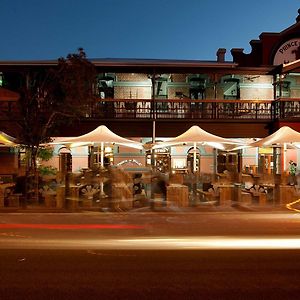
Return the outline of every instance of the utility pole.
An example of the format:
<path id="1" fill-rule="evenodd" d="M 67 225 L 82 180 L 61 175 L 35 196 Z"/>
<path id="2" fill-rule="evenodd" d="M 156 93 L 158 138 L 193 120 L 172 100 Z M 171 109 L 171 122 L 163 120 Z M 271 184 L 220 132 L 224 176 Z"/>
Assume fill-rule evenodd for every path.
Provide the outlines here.
<path id="1" fill-rule="evenodd" d="M 151 77 L 152 87 L 151 101 L 152 111 L 152 142 L 153 146 L 155 144 L 156 134 L 156 117 L 155 98 L 155 91 L 156 75 L 154 70 L 153 73 Z M 154 170 L 155 166 L 155 150 L 151 150 L 151 162 L 152 170 Z"/>

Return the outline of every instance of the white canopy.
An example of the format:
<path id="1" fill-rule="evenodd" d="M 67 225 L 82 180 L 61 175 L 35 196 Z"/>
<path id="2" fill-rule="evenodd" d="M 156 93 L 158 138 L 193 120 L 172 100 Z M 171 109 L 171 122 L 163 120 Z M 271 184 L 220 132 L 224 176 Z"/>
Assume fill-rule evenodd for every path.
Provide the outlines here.
<path id="1" fill-rule="evenodd" d="M 15 142 L 15 138 L 12 137 L 3 132 L 0 131 L 0 146 L 11 147 L 18 145 Z"/>
<path id="2" fill-rule="evenodd" d="M 113 143 L 130 147 L 139 149 L 143 149 L 142 143 L 137 142 L 129 139 L 124 138 L 116 134 L 103 125 L 101 125 L 92 131 L 83 135 L 76 137 L 67 138 L 63 140 L 57 140 L 54 144 L 63 144 L 68 145 L 71 147 L 76 147 L 88 145 L 105 144 L 109 143 L 109 144 Z"/>
<path id="3" fill-rule="evenodd" d="M 291 146 L 294 144 L 300 143 L 300 133 L 287 126 L 282 127 L 272 134 L 256 142 L 250 144 L 249 146 L 254 147 L 267 147 L 282 146 L 285 144 L 289 146 Z"/>
<path id="4" fill-rule="evenodd" d="M 152 149 L 156 149 L 170 146 L 174 146 L 178 145 L 187 144 L 193 145 L 194 149 L 193 171 L 196 171 L 196 148 L 197 144 L 204 145 L 208 145 L 208 146 L 222 150 L 226 150 L 224 144 L 229 144 L 233 145 L 238 144 L 235 142 L 228 139 L 211 134 L 202 129 L 198 126 L 193 126 L 182 134 L 174 138 L 172 138 L 164 142 L 154 145 Z"/>
<path id="5" fill-rule="evenodd" d="M 207 132 L 199 127 L 195 125 L 182 134 L 174 138 L 169 139 L 165 142 L 160 143 L 153 146 L 153 149 L 156 149 L 164 147 L 180 145 L 181 144 L 193 144 L 209 145 L 209 146 L 223 150 L 226 148 L 222 145 L 225 144 L 237 144 L 237 142 L 221 137 L 212 134 Z"/>
<path id="6" fill-rule="evenodd" d="M 286 155 L 286 151 L 288 147 L 291 148 L 299 147 L 300 143 L 300 133 L 287 126 L 282 127 L 272 134 L 254 143 L 250 144 L 251 147 L 283 147 L 283 170 L 286 171 L 287 166 Z"/>

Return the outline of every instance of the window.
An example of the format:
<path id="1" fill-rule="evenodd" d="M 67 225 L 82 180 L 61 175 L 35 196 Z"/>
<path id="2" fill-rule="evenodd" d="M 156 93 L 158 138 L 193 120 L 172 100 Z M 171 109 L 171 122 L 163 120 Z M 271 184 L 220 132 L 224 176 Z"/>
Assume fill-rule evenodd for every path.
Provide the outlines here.
<path id="1" fill-rule="evenodd" d="M 206 80 L 205 78 L 193 77 L 189 79 L 190 87 L 190 98 L 193 99 L 197 100 L 198 99 L 203 99 L 205 98 Z"/>
<path id="2" fill-rule="evenodd" d="M 223 93 L 224 99 L 232 100 L 236 100 L 240 99 L 240 80 L 237 78 L 225 78 L 224 80 L 223 89 Z"/>
<path id="3" fill-rule="evenodd" d="M 290 97 L 290 82 L 288 81 L 279 81 L 278 83 L 277 81 L 276 88 L 276 97 Z"/>

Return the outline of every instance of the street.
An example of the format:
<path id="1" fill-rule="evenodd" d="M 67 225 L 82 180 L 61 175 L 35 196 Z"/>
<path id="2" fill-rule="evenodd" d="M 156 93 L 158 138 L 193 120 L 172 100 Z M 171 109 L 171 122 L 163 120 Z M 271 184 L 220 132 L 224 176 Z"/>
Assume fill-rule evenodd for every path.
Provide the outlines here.
<path id="1" fill-rule="evenodd" d="M 297 299 L 300 291 L 298 280 L 300 273 L 300 215 L 288 212 L 264 213 L 217 212 L 213 213 L 156 213 L 114 214 L 110 213 L 54 214 L 27 213 L 0 214 L 0 299 L 236 299 Z"/>

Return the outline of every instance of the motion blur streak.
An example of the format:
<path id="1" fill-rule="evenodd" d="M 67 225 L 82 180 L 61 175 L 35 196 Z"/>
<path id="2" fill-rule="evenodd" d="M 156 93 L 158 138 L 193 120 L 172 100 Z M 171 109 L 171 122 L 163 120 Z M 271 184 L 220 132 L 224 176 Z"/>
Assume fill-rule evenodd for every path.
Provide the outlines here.
<path id="1" fill-rule="evenodd" d="M 81 250 L 167 250 L 296 250 L 300 249 L 300 237 L 280 238 L 273 238 L 269 237 L 265 238 L 261 237 L 256 238 L 242 237 L 228 237 L 212 236 L 210 237 L 196 237 L 186 238 L 182 237 L 172 238 L 147 238 L 125 239 L 73 239 L 71 238 L 63 240 L 57 239 L 23 239 L 21 244 L 17 238 L 4 238 L 0 239 L 0 249 L 58 249 Z"/>
<path id="2" fill-rule="evenodd" d="M 296 201 L 286 204 L 286 208 L 293 211 L 300 212 L 300 210 L 293 207 L 291 207 L 298 203 L 300 203 L 300 199 L 296 200 Z"/>
<path id="3" fill-rule="evenodd" d="M 202 237 L 200 238 L 177 238 L 171 239 L 167 238 L 163 239 L 141 239 L 119 240 L 120 244 L 124 243 L 125 248 L 132 246 L 134 248 L 149 248 L 172 249 L 224 249 L 224 250 L 228 249 L 232 250 L 237 249 L 253 250 L 276 249 L 300 249 L 300 238 L 247 238 L 241 237 L 237 238 L 225 237 Z"/>
<path id="4" fill-rule="evenodd" d="M 144 228 L 143 226 L 126 224 L 127 225 L 121 224 L 0 224 L 0 229 L 19 229 L 23 228 L 36 229 L 55 229 L 53 230 L 59 229 L 63 230 L 68 229 L 139 229 Z"/>

